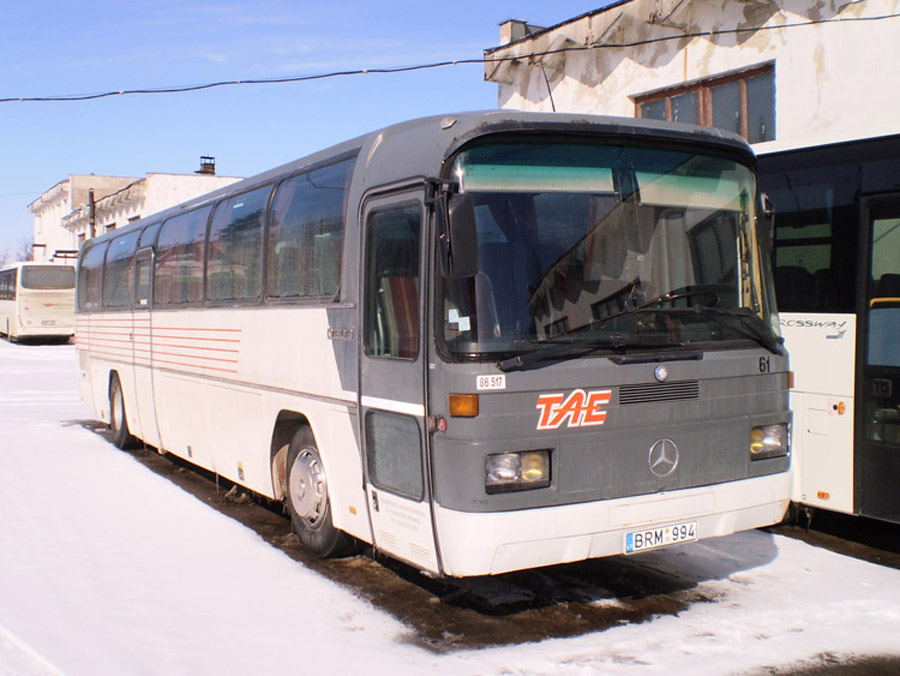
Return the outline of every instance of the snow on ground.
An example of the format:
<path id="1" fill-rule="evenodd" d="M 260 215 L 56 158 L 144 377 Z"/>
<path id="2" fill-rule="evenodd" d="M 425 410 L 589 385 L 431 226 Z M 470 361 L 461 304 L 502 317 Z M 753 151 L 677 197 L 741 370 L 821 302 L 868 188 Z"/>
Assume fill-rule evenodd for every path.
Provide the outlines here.
<path id="1" fill-rule="evenodd" d="M 768 666 L 802 664 L 825 653 L 847 656 L 900 655 L 900 572 L 757 531 L 640 555 L 644 565 L 697 577 L 700 590 L 717 601 L 695 604 L 682 613 L 581 636 L 515 646 L 437 654 L 409 642 L 410 628 L 269 546 L 255 533 L 201 503 L 82 426 L 90 414 L 78 398 L 75 349 L 70 345 L 11 345 L 0 340 L 0 674 L 147 674 L 348 673 L 351 669 L 371 674 L 567 674 L 756 673 Z"/>

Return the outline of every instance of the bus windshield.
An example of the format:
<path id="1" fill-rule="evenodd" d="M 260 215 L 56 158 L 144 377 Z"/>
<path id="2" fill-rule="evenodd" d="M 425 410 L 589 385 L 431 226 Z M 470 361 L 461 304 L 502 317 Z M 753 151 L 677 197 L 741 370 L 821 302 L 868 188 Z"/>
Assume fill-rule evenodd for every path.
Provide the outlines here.
<path id="1" fill-rule="evenodd" d="M 442 335 L 444 348 L 455 357 L 494 358 L 546 347 L 547 343 L 589 345 L 613 350 L 687 346 L 772 337 L 777 329 L 771 292 L 771 274 L 756 216 L 756 184 L 752 170 L 731 158 L 712 154 L 611 143 L 505 142 L 478 145 L 460 153 L 453 164 L 453 177 L 473 200 L 477 227 L 477 275 L 444 280 L 437 306 L 443 308 Z"/>
<path id="2" fill-rule="evenodd" d="M 34 290 L 48 290 L 75 289 L 75 266 L 65 265 L 28 265 L 21 268 L 21 284 L 22 288 Z"/>

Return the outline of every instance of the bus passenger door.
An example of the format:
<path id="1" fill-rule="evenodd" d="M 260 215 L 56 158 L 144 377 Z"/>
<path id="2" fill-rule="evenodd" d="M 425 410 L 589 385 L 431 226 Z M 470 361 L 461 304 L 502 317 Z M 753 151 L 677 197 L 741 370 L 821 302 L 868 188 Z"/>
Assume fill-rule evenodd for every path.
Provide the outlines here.
<path id="1" fill-rule="evenodd" d="M 865 205 L 867 236 L 866 294 L 864 331 L 860 346 L 863 361 L 861 387 L 862 414 L 861 429 L 862 438 L 855 462 L 857 511 L 866 516 L 900 522 L 900 492 L 896 489 L 900 474 L 900 224 L 900 195 L 870 199 Z"/>
<path id="2" fill-rule="evenodd" d="M 361 257 L 363 262 L 361 307 L 360 404 L 360 426 L 365 459 L 366 491 L 375 547 L 428 571 L 438 572 L 439 566 L 432 521 L 425 404 L 426 354 L 424 332 L 426 238 L 423 200 L 421 192 L 407 192 L 368 201 L 365 206 Z"/>
<path id="3" fill-rule="evenodd" d="M 134 295 L 132 329 L 132 354 L 134 373 L 136 413 L 141 423 L 140 437 L 146 444 L 160 448 L 160 442 L 156 418 L 152 372 L 152 352 L 151 348 L 152 326 L 153 249 L 147 248 L 138 251 L 135 256 L 134 273 Z"/>

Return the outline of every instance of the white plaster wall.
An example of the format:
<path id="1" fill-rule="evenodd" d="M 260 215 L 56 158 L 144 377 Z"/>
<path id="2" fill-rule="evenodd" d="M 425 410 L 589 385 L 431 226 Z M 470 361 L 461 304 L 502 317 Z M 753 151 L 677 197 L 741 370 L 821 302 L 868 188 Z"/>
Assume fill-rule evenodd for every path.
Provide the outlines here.
<path id="1" fill-rule="evenodd" d="M 239 178 L 209 175 L 190 175 L 150 173 L 143 180 L 129 179 L 129 183 L 136 183 L 120 193 L 102 197 L 98 194 L 96 202 L 96 235 L 126 226 L 130 221 L 146 217 L 187 200 L 197 197 L 242 179 Z M 79 210 L 76 218 L 69 223 L 69 230 L 61 226 L 61 217 L 70 213 L 71 209 L 64 210 L 56 221 L 56 227 L 67 233 L 72 241 L 77 242 L 79 235 L 89 239 L 88 211 L 77 204 Z"/>
<path id="2" fill-rule="evenodd" d="M 233 183 L 242 179 L 235 177 L 231 177 L 204 175 L 181 175 L 157 173 L 149 173 L 147 177 L 146 197 L 140 215 L 144 217 L 198 196 L 202 195 Z"/>
<path id="3" fill-rule="evenodd" d="M 900 66 L 900 18 L 858 22 L 845 19 L 886 16 L 900 12 L 900 0 L 779 0 L 773 3 L 766 0 L 688 0 L 634 0 L 626 5 L 561 25 L 538 36 L 487 55 L 496 56 L 539 52 L 564 45 L 621 44 L 668 36 L 763 25 L 775 28 L 743 34 L 685 38 L 636 46 L 570 52 L 543 58 L 557 111 L 635 116 L 633 96 L 774 61 L 776 89 L 776 133 L 779 140 L 838 130 L 900 124 L 900 87 L 895 86 Z M 549 111 L 551 106 L 542 70 L 524 59 L 512 65 L 486 65 L 486 78 L 499 83 L 499 107 Z M 652 12 L 660 12 L 666 25 L 648 23 Z M 838 18 L 840 23 L 809 24 L 809 21 Z"/>
<path id="4" fill-rule="evenodd" d="M 46 246 L 36 246 L 33 250 L 33 260 L 40 262 L 46 262 L 50 260 L 57 249 L 76 249 L 74 234 L 60 226 L 63 217 L 71 211 L 68 189 L 65 193 L 61 193 L 51 203 L 40 206 L 40 210 L 35 214 L 34 237 L 33 241 L 37 244 L 42 244 Z"/>

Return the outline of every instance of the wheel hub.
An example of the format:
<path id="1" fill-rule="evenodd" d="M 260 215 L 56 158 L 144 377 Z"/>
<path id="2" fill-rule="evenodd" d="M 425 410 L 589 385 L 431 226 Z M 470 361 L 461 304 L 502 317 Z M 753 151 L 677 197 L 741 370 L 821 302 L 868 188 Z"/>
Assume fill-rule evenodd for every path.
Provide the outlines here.
<path id="1" fill-rule="evenodd" d="M 327 503 L 327 494 L 325 476 L 320 459 L 314 449 L 307 448 L 300 451 L 297 455 L 289 471 L 288 482 L 288 492 L 292 509 L 296 515 L 308 521 L 311 526 L 317 526 L 323 519 Z"/>

